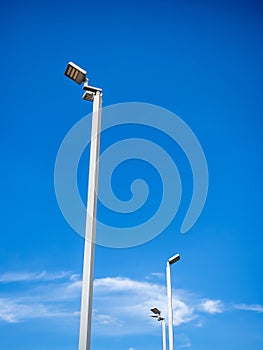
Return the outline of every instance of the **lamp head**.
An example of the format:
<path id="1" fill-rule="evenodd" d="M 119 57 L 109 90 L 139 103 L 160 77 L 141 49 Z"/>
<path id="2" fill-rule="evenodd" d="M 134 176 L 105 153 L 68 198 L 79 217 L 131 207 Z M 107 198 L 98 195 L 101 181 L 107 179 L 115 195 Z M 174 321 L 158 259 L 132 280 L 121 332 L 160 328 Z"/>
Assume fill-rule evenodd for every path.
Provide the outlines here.
<path id="1" fill-rule="evenodd" d="M 181 255 L 177 254 L 175 255 L 168 260 L 169 264 L 171 265 L 180 260 L 180 256 Z"/>
<path id="2" fill-rule="evenodd" d="M 83 94 L 82 99 L 87 100 L 93 102 L 94 98 L 94 95 L 98 93 L 102 95 L 102 89 L 100 88 L 95 87 L 88 85 L 88 83 L 86 80 L 83 87 L 83 90 L 85 90 L 85 93 Z"/>
<path id="3" fill-rule="evenodd" d="M 64 74 L 68 77 L 74 81 L 79 84 L 83 83 L 86 79 L 87 72 L 80 67 L 75 64 L 76 63 L 70 62 L 69 62 L 65 71 Z"/>
<path id="4" fill-rule="evenodd" d="M 83 100 L 87 100 L 91 102 L 93 102 L 95 93 L 90 91 L 85 91 L 85 92 L 82 97 Z"/>
<path id="5" fill-rule="evenodd" d="M 157 307 L 153 307 L 150 309 L 154 314 L 159 315 L 161 314 L 161 312 Z"/>

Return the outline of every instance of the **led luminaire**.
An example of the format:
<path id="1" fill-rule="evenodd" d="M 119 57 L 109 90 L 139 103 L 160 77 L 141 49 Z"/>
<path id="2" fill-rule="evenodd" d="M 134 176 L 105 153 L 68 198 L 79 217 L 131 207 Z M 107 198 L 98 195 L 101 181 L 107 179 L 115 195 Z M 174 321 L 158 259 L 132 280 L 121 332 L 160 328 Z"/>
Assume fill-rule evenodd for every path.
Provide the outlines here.
<path id="1" fill-rule="evenodd" d="M 87 100 L 91 102 L 93 102 L 95 93 L 93 92 L 87 91 L 83 94 L 82 98 L 83 100 Z"/>
<path id="2" fill-rule="evenodd" d="M 161 312 L 160 311 L 157 307 L 154 307 L 150 309 L 154 314 L 160 315 Z"/>
<path id="3" fill-rule="evenodd" d="M 180 260 L 180 256 L 181 255 L 177 254 L 175 255 L 168 260 L 170 265 L 171 265 L 176 262 Z"/>
<path id="4" fill-rule="evenodd" d="M 68 77 L 74 81 L 79 84 L 83 83 L 85 81 L 87 72 L 80 67 L 73 63 L 74 62 L 69 62 L 66 69 L 64 74 Z"/>

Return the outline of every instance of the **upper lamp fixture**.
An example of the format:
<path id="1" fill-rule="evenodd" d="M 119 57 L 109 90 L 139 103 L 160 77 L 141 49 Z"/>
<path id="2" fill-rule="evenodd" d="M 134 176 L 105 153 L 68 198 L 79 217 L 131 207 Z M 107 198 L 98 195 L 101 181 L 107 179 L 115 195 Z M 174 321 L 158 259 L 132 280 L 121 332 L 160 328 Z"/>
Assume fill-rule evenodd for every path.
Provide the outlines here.
<path id="1" fill-rule="evenodd" d="M 150 310 L 156 315 L 160 315 L 161 313 L 161 311 L 156 307 L 152 307 Z"/>
<path id="2" fill-rule="evenodd" d="M 80 84 L 84 83 L 83 88 L 84 91 L 85 89 L 85 92 L 82 97 L 85 100 L 89 100 L 87 101 L 93 102 L 94 98 L 94 95 L 98 93 L 102 95 L 102 89 L 90 86 L 89 86 L 88 82 L 88 78 L 86 77 L 87 73 L 86 71 L 74 63 L 73 62 L 69 62 L 65 71 L 64 74 L 69 78 L 75 82 L 80 85 Z"/>
<path id="3" fill-rule="evenodd" d="M 169 264 L 170 265 L 171 265 L 180 260 L 180 256 L 181 255 L 177 254 L 175 255 L 168 260 Z"/>
<path id="4" fill-rule="evenodd" d="M 72 62 L 69 62 L 66 69 L 64 74 L 71 79 L 80 85 L 81 83 L 85 82 L 87 78 L 86 79 L 87 72 L 83 69 L 78 66 Z"/>

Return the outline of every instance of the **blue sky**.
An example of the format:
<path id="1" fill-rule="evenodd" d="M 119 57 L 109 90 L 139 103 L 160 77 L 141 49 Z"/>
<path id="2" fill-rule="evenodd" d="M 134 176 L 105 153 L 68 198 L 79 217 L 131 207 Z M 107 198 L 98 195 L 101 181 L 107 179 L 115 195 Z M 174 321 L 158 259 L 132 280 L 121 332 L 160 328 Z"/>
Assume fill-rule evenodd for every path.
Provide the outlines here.
<path id="1" fill-rule="evenodd" d="M 263 9 L 259 1 L 135 1 L 128 3 L 117 1 L 85 2 L 55 1 L 4 2 L 1 6 L 1 130 L 1 198 L 0 273 L 0 348 L 6 350 L 57 349 L 72 350 L 77 348 L 78 336 L 83 247 L 84 241 L 66 222 L 57 203 L 54 186 L 54 167 L 60 144 L 71 127 L 91 111 L 91 104 L 81 100 L 82 90 L 63 75 L 67 62 L 71 60 L 87 69 L 91 85 L 103 87 L 103 106 L 126 102 L 143 102 L 163 107 L 178 115 L 193 131 L 203 148 L 209 171 L 209 191 L 203 211 L 194 226 L 184 235 L 179 232 L 189 204 L 193 188 L 191 170 L 180 148 L 160 133 L 134 126 L 102 136 L 102 149 L 119 138 L 137 137 L 150 139 L 168 152 L 178 168 L 182 182 L 182 199 L 177 214 L 167 228 L 154 239 L 140 246 L 120 249 L 96 246 L 92 350 L 156 350 L 161 348 L 161 329 L 159 324 L 148 316 L 150 306 L 157 305 L 166 315 L 165 264 L 170 256 L 180 252 L 182 260 L 172 267 L 175 345 L 179 348 L 199 349 L 260 350 L 263 344 L 262 228 L 262 93 L 263 71 L 262 21 Z M 121 226 L 130 225 L 130 221 L 140 222 L 150 216 L 162 194 L 160 178 L 152 167 L 139 160 L 128 162 L 117 170 L 111 186 L 122 200 L 129 199 L 130 187 L 126 177 L 146 179 L 149 187 L 149 202 L 125 222 L 121 216 Z M 88 155 L 86 151 L 80 162 L 78 180 L 81 196 L 85 201 Z M 120 225 L 119 216 L 105 212 L 105 217 Z M 98 215 L 103 218 L 103 208 L 99 206 Z"/>

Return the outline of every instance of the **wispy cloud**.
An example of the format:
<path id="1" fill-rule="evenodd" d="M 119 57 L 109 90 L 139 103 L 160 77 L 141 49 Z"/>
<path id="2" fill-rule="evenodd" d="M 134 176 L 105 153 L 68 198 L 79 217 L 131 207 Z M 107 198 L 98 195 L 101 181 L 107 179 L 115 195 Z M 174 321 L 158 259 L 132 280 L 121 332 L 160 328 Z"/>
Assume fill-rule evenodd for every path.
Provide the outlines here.
<path id="1" fill-rule="evenodd" d="M 24 282 L 41 281 L 52 281 L 66 278 L 71 274 L 68 272 L 64 272 L 64 271 L 57 273 L 49 273 L 45 271 L 35 273 L 27 272 L 11 272 L 0 274 L 0 283 Z"/>
<path id="2" fill-rule="evenodd" d="M 18 323 L 24 321 L 28 319 L 43 318 L 54 318 L 58 317 L 61 318 L 76 316 L 76 312 L 64 310 L 60 307 L 55 305 L 46 305 L 42 303 L 34 303 L 30 304 L 22 301 L 9 298 L 0 298 L 0 320 L 5 321 L 9 323 Z"/>
<path id="3" fill-rule="evenodd" d="M 241 310 L 253 311 L 255 312 L 262 313 L 263 311 L 263 306 L 259 304 L 239 304 L 235 305 L 235 308 Z"/>
<path id="4" fill-rule="evenodd" d="M 49 273 L 44 271 L 39 273 L 13 272 L 7 273 L 0 275 L 0 283 L 8 285 L 5 288 L 5 293 L 0 293 L 0 320 L 10 323 L 16 323 L 23 322 L 30 319 L 43 318 L 62 318 L 75 316 L 77 314 L 76 307 L 76 302 L 80 295 L 81 283 L 77 275 L 73 275 L 68 272 Z M 19 282 L 19 287 L 15 290 L 12 285 Z M 10 289 L 7 288 L 10 283 Z"/>
<path id="5" fill-rule="evenodd" d="M 201 311 L 206 312 L 210 314 L 222 313 L 223 311 L 223 305 L 221 300 L 217 300 L 207 299 L 200 304 L 200 307 Z"/>
<path id="6" fill-rule="evenodd" d="M 146 278 L 147 280 L 154 279 L 158 279 L 163 280 L 165 276 L 165 274 L 161 272 L 155 272 L 151 273 L 148 277 L 147 275 Z"/>

